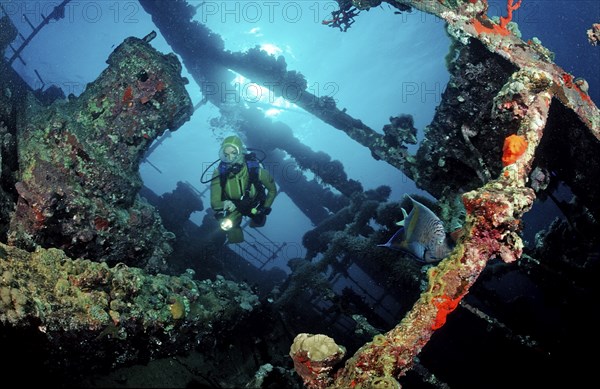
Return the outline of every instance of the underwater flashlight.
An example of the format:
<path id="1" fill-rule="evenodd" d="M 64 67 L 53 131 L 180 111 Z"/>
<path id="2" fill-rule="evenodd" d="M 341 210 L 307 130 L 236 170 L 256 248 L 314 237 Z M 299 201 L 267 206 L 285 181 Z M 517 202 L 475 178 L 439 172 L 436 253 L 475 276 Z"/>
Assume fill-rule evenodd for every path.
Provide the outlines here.
<path id="1" fill-rule="evenodd" d="M 220 228 L 224 231 L 229 231 L 233 226 L 233 222 L 232 220 L 228 218 L 225 218 L 221 220 L 220 224 Z"/>

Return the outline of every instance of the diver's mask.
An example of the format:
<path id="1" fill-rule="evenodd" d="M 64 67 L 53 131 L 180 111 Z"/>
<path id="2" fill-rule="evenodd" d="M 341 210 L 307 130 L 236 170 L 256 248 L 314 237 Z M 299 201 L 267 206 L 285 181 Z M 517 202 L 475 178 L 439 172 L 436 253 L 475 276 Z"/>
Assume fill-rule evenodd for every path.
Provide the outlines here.
<path id="1" fill-rule="evenodd" d="M 237 164 L 242 164 L 244 157 L 244 150 L 241 150 L 236 144 L 226 143 L 220 148 L 219 153 L 219 157 L 222 162 L 232 165 Z"/>

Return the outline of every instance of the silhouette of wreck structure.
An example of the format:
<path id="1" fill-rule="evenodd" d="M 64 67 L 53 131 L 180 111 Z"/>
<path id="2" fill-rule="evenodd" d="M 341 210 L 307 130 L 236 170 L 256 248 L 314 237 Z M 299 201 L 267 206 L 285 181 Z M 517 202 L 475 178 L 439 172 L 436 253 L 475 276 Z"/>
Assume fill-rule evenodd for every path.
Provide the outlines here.
<path id="1" fill-rule="evenodd" d="M 208 358 L 194 367 L 179 356 L 178 362 L 186 367 L 188 384 L 211 387 L 306 387 L 314 388 L 387 387 L 432 388 L 550 384 L 557 378 L 548 371 L 562 371 L 575 383 L 592 375 L 572 356 L 583 351 L 588 341 L 583 333 L 598 294 L 599 235 L 600 113 L 577 79 L 552 62 L 552 54 L 540 44 L 523 41 L 508 31 L 507 22 L 487 19 L 487 1 L 388 2 L 400 12 L 414 8 L 444 18 L 452 40 L 448 86 L 416 153 L 411 154 L 406 144 L 418 144 L 411 114 L 399 114 L 378 132 L 336 105 L 332 98 L 310 94 L 301 72 L 288 70 L 284 57 L 272 57 L 257 48 L 241 53 L 226 51 L 221 38 L 193 18 L 196 9 L 185 1 L 139 0 L 164 38 L 178 56 L 158 53 L 150 44 L 155 34 L 124 40 L 107 60 L 108 68 L 78 96 L 41 100 L 10 66 L 26 46 L 11 47 L 18 33 L 7 15 L 0 15 L 0 52 L 12 48 L 11 59 L 1 61 L 0 121 L 2 184 L 0 191 L 0 333 L 13 354 L 14 367 L 34 353 L 36 365 L 57 380 L 67 381 L 193 351 Z M 249 229 L 250 243 L 231 249 L 209 209 L 200 226 L 190 220 L 191 213 L 204 211 L 203 193 L 188 182 L 179 182 L 172 192 L 159 196 L 143 186 L 138 168 L 168 130 L 175 133 L 195 112 L 180 72 L 183 64 L 201 88 L 204 100 L 218 108 L 222 116 L 211 125 L 236 129 L 249 146 L 265 150 L 270 162 L 295 173 L 293 182 L 274 170 L 276 183 L 315 226 L 302 237 L 307 256 L 289 260 L 290 274 L 265 267 L 284 247 Z M 367 190 L 346 174 L 342 163 L 301 143 L 289 126 L 266 118 L 261 110 L 223 98 L 213 87 L 231 83 L 234 71 L 284 97 L 290 88 L 300 91 L 292 102 L 369 149 L 373 157 L 398 169 L 439 201 L 421 198 L 457 236 L 456 249 L 440 263 L 424 266 L 406 255 L 376 246 L 392 237 L 408 205 L 389 201 L 390 187 Z M 545 210 L 550 201 L 563 214 L 525 246 L 521 237 L 526 211 Z M 503 165 L 503 141 L 514 133 L 526 138 L 529 147 L 514 163 Z M 355 21 L 359 14 L 382 1 L 338 1 L 337 19 L 347 13 Z M 314 348 L 332 352 L 315 360 Z M 329 336 L 346 349 L 330 345 Z M 510 14 L 519 7 L 508 1 Z M 308 180 L 304 173 L 310 171 L 317 179 Z"/>

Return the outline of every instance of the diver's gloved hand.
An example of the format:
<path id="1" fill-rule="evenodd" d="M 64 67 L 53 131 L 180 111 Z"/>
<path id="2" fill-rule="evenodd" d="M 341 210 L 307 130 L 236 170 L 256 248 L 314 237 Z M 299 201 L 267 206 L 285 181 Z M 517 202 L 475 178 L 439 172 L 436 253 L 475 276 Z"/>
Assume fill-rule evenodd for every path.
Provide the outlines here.
<path id="1" fill-rule="evenodd" d="M 232 212 L 236 210 L 236 206 L 235 205 L 232 201 L 228 200 L 225 200 L 223 203 L 223 207 L 225 211 L 230 212 Z"/>
<path id="2" fill-rule="evenodd" d="M 215 219 L 220 220 L 224 218 L 225 216 L 225 212 L 223 211 L 218 211 L 214 212 Z"/>
<path id="3" fill-rule="evenodd" d="M 266 207 L 260 206 L 258 207 L 253 209 L 251 213 L 252 213 L 251 218 L 250 227 L 255 228 L 264 226 L 266 222 L 267 216 L 271 211 L 271 207 Z"/>
<path id="4" fill-rule="evenodd" d="M 272 208 L 268 207 L 259 206 L 256 210 L 255 216 L 266 216 L 270 214 L 271 213 L 271 209 Z"/>

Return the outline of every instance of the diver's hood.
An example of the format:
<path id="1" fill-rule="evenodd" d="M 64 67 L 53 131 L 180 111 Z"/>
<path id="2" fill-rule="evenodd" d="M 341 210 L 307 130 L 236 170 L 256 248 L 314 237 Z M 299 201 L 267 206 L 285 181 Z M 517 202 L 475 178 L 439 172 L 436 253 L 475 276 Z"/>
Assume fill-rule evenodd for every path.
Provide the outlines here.
<path id="1" fill-rule="evenodd" d="M 229 163 L 236 163 L 240 164 L 244 162 L 244 155 L 246 154 L 246 150 L 241 139 L 237 136 L 230 136 L 224 139 L 219 150 L 219 157 L 222 162 Z M 237 158 L 233 160 L 229 160 L 223 151 L 228 147 L 232 147 L 236 150 L 237 154 Z"/>

